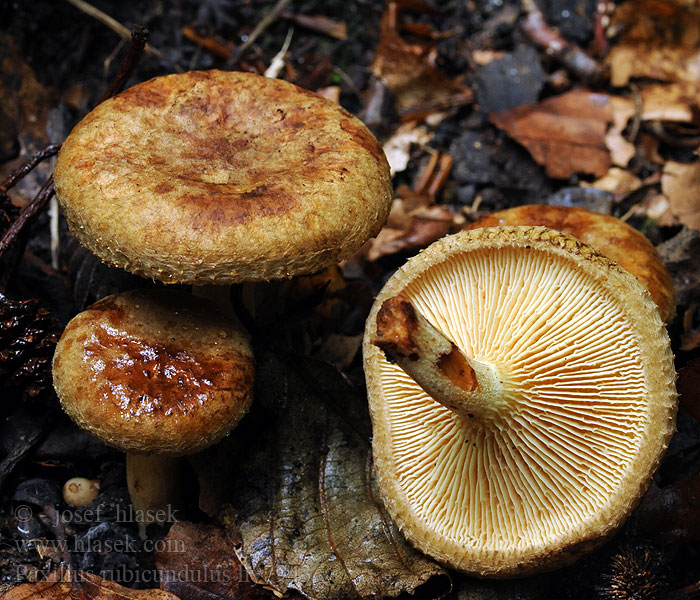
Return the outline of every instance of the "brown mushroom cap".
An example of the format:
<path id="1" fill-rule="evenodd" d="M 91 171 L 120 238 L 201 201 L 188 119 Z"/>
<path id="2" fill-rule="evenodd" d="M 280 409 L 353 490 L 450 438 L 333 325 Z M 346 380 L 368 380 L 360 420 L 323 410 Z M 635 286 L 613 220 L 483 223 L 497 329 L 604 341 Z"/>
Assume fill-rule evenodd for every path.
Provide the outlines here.
<path id="1" fill-rule="evenodd" d="M 568 563 L 598 544 L 620 526 L 643 495 L 673 433 L 676 406 L 675 377 L 669 339 L 654 302 L 631 274 L 573 237 L 542 227 L 496 227 L 462 232 L 437 241 L 398 270 L 380 292 L 367 322 L 363 351 L 373 429 L 373 452 L 380 491 L 389 511 L 409 540 L 429 555 L 456 568 L 480 576 L 522 575 Z M 375 343 L 378 314 L 386 300 L 401 295 L 472 363 L 478 376 L 473 412 L 458 413 L 432 399 L 399 365 L 390 363 Z"/>
<path id="2" fill-rule="evenodd" d="M 54 172 L 56 193 L 72 232 L 79 241 L 104 261 L 137 274 L 165 281 L 197 284 L 265 280 L 312 272 L 348 257 L 380 229 L 388 216 L 392 192 L 387 161 L 376 139 L 362 123 L 338 105 L 287 82 L 239 72 L 197 71 L 159 77 L 132 87 L 99 105 L 76 126 L 61 148 Z"/>
<path id="3" fill-rule="evenodd" d="M 672 279 L 651 242 L 640 232 L 621 220 L 611 216 L 593 212 L 577 207 L 570 207 L 543 205 L 525 205 L 493 213 L 469 225 L 467 229 L 505 225 L 544 226 L 572 235 L 589 245 L 605 256 L 616 262 L 635 276 L 650 293 L 657 305 L 662 319 L 668 324 L 675 313 L 675 303 Z"/>
<path id="4" fill-rule="evenodd" d="M 107 443 L 125 452 L 145 452 L 177 456 L 196 452 L 213 444 L 234 428 L 247 410 L 252 399 L 253 369 L 252 351 L 238 324 L 218 314 L 210 303 L 185 293 L 172 290 L 141 290 L 117 294 L 98 301 L 70 321 L 57 345 L 53 365 L 54 386 L 65 411 L 80 426 Z"/>

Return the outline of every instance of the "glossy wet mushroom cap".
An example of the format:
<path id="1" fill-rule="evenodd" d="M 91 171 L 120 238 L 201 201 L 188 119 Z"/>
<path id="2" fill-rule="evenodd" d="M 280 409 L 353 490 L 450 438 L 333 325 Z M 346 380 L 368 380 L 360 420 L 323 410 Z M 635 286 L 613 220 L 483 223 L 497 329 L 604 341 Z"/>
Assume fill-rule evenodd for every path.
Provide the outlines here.
<path id="1" fill-rule="evenodd" d="M 633 274 L 650 293 L 657 305 L 662 318 L 667 324 L 672 319 L 675 312 L 675 301 L 672 279 L 651 242 L 640 232 L 621 220 L 611 216 L 589 211 L 582 208 L 544 205 L 525 205 L 493 213 L 469 225 L 467 229 L 508 225 L 533 226 L 545 226 L 572 235 L 589 245 Z"/>
<path id="2" fill-rule="evenodd" d="M 72 319 L 67 326 L 57 346 L 53 364 L 54 386 L 65 411 L 77 424 L 105 442 L 127 453 L 152 453 L 173 456 L 194 453 L 213 444 L 234 428 L 251 403 L 254 366 L 252 352 L 240 327 L 231 320 L 219 314 L 209 302 L 182 292 L 161 289 L 125 292 L 102 299 Z"/>
<path id="3" fill-rule="evenodd" d="M 77 125 L 61 147 L 54 172 L 56 193 L 71 230 L 81 243 L 107 263 L 159 281 L 198 284 L 266 280 L 313 272 L 350 256 L 382 227 L 389 213 L 392 191 L 387 161 L 378 142 L 360 121 L 336 104 L 290 83 L 242 72 L 197 71 L 159 77 L 137 85 L 100 104 Z"/>
<path id="4" fill-rule="evenodd" d="M 379 486 L 385 505 L 408 539 L 429 555 L 467 573 L 483 576 L 522 575 L 568 563 L 599 544 L 622 524 L 644 493 L 673 433 L 676 404 L 674 364 L 668 336 L 653 301 L 632 275 L 575 238 L 543 227 L 497 227 L 463 232 L 438 241 L 398 270 L 382 289 L 368 318 L 363 350 L 373 428 L 373 451 Z"/>

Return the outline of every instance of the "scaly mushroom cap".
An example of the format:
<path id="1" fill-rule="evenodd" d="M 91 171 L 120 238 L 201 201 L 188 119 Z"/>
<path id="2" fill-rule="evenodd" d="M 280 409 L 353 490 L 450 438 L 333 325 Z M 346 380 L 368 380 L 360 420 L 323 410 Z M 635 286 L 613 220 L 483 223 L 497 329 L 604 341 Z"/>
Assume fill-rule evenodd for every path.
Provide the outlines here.
<path id="1" fill-rule="evenodd" d="M 99 105 L 76 126 L 61 148 L 54 171 L 56 194 L 71 229 L 80 242 L 104 261 L 137 274 L 169 283 L 232 283 L 247 280 L 266 280 L 312 272 L 348 257 L 381 228 L 388 215 L 392 193 L 388 165 L 379 144 L 363 124 L 338 105 L 287 82 L 239 72 L 197 71 L 159 77 L 132 87 Z"/>
<path id="2" fill-rule="evenodd" d="M 571 562 L 620 526 L 644 493 L 673 432 L 676 405 L 675 376 L 668 336 L 652 299 L 633 276 L 574 237 L 541 227 L 497 227 L 463 232 L 439 240 L 398 270 L 381 291 L 368 318 L 363 351 L 373 429 L 373 452 L 380 490 L 387 508 L 409 540 L 426 553 L 462 571 L 481 576 L 521 575 Z M 428 322 L 459 348 L 485 378 L 475 392 L 477 411 L 462 416 L 438 403 L 373 343 L 379 311 L 385 301 L 400 294 L 410 302 Z"/>
<path id="3" fill-rule="evenodd" d="M 614 217 L 589 211 L 578 207 L 571 207 L 540 205 L 525 205 L 493 213 L 469 225 L 467 229 L 505 225 L 544 226 L 572 235 L 589 245 L 605 256 L 616 262 L 632 274 L 648 289 L 657 305 L 662 318 L 667 324 L 672 319 L 675 312 L 675 303 L 672 279 L 654 247 L 644 235 L 623 221 Z"/>
<path id="4" fill-rule="evenodd" d="M 105 442 L 125 452 L 144 452 L 176 456 L 194 453 L 213 444 L 235 427 L 250 406 L 253 383 L 253 356 L 247 340 L 237 324 L 218 314 L 214 306 L 200 298 L 172 290 L 143 290 L 126 292 L 104 298 L 76 316 L 68 324 L 56 348 L 53 364 L 54 386 L 65 411 L 77 424 Z"/>

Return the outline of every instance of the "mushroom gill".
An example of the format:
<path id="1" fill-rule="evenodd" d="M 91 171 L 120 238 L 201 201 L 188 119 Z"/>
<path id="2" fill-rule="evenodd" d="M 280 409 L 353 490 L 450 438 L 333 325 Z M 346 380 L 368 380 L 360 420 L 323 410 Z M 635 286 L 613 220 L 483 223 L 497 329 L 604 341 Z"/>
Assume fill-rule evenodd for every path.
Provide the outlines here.
<path id="1" fill-rule="evenodd" d="M 673 429 L 674 380 L 668 339 L 653 304 L 632 276 L 572 238 L 543 228 L 505 227 L 460 234 L 439 242 L 399 271 L 380 294 L 368 322 L 365 344 L 365 363 L 374 429 L 374 448 L 381 491 L 391 513 L 414 543 L 431 555 L 469 573 L 503 575 L 539 570 L 570 560 L 619 525 L 644 491 Z M 450 401 L 436 401 L 408 374 L 414 367 L 390 362 L 376 344 L 374 320 L 383 302 L 399 293 L 438 331 L 457 346 L 478 376 L 472 400 L 455 394 L 453 403 L 463 402 L 458 410 L 448 408 Z"/>

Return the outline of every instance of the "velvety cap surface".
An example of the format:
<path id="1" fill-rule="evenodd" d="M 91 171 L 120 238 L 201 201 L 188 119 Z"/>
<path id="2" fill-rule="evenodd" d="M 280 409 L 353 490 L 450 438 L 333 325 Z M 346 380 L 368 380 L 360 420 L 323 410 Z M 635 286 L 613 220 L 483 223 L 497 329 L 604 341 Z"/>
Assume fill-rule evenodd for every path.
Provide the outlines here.
<path id="1" fill-rule="evenodd" d="M 72 319 L 66 328 L 56 348 L 53 365 L 54 386 L 65 411 L 79 425 L 107 443 L 126 452 L 149 452 L 172 455 L 190 454 L 210 446 L 235 427 L 249 407 L 252 397 L 254 368 L 252 352 L 244 335 L 237 324 L 221 316 L 209 302 L 186 293 L 168 290 L 145 290 L 125 292 L 102 299 Z"/>
<path id="2" fill-rule="evenodd" d="M 59 152 L 54 176 L 57 196 L 72 231 L 82 244 L 108 263 L 165 282 L 202 283 L 231 283 L 246 280 L 266 280 L 315 271 L 349 256 L 382 227 L 388 214 L 392 195 L 388 165 L 379 144 L 363 124 L 338 105 L 287 82 L 239 72 L 201 71 L 159 77 L 135 86 L 98 106 L 74 128 Z"/>

